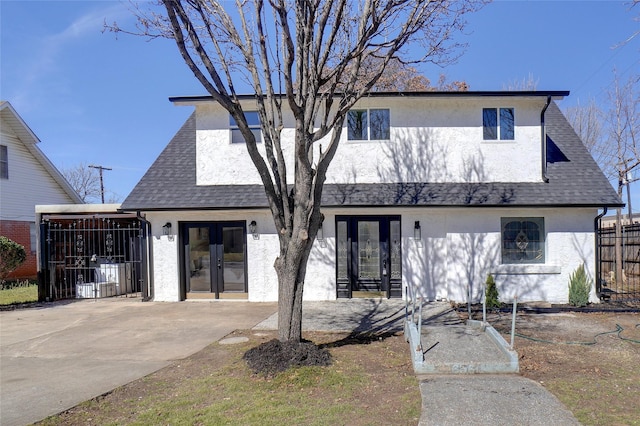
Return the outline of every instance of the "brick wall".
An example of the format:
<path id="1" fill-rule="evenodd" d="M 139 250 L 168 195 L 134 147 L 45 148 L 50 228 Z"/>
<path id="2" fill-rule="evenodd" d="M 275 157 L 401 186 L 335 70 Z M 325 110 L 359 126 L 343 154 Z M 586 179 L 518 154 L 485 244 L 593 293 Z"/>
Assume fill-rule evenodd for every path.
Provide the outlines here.
<path id="1" fill-rule="evenodd" d="M 27 255 L 26 261 L 17 269 L 10 274 L 8 279 L 35 279 L 37 275 L 37 270 L 36 247 L 31 247 L 30 240 L 30 222 L 18 221 L 0 221 L 0 235 L 4 236 L 21 245 L 25 248 Z"/>

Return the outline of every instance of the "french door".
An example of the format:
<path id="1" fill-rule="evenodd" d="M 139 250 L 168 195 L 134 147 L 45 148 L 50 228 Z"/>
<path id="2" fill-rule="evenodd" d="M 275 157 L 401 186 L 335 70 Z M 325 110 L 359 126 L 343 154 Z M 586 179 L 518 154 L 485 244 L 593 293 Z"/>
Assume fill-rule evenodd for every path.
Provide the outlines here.
<path id="1" fill-rule="evenodd" d="M 203 297 L 220 298 L 232 295 L 241 296 L 247 292 L 246 268 L 246 231 L 245 222 L 192 222 L 181 224 L 181 230 L 183 253 L 183 266 L 184 288 L 186 292 L 186 297 Z"/>
<path id="2" fill-rule="evenodd" d="M 347 298 L 356 296 L 379 295 L 387 297 L 402 297 L 401 256 L 401 232 L 399 216 L 337 216 L 336 221 L 336 231 L 337 287 L 338 297 Z"/>

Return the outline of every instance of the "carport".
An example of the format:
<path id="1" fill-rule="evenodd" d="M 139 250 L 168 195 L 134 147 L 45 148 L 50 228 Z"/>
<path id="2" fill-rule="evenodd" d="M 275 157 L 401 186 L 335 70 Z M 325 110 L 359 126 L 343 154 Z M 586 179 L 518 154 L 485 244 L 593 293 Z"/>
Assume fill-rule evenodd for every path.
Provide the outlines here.
<path id="1" fill-rule="evenodd" d="M 148 245 L 149 223 L 137 214 L 119 212 L 119 204 L 36 206 L 36 215 L 39 222 L 38 267 L 38 301 L 50 301 L 75 298 L 134 297 L 140 296 L 145 300 L 151 298 L 149 280 L 148 255 L 150 251 Z"/>

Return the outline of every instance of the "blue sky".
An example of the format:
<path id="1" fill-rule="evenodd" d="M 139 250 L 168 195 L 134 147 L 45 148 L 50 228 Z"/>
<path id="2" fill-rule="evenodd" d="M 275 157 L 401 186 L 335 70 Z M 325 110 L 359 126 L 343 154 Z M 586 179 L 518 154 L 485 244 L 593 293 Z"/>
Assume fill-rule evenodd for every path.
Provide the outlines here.
<path id="1" fill-rule="evenodd" d="M 107 196 L 124 199 L 189 115 L 192 109 L 174 106 L 167 101 L 169 96 L 196 95 L 205 93 L 183 63 L 175 45 L 166 40 L 148 40 L 131 36 L 102 33 L 103 23 L 117 21 L 121 27 L 132 27 L 134 21 L 125 1 L 20 1 L 0 0 L 0 98 L 9 101 L 41 140 L 40 148 L 59 169 L 74 167 L 81 163 L 102 165 L 114 169 L 104 174 Z M 421 70 L 434 81 L 442 72 L 451 80 L 465 80 L 472 90 L 503 90 L 511 83 L 532 78 L 540 90 L 569 90 L 572 94 L 560 103 L 562 109 L 592 97 L 603 102 L 612 80 L 612 71 L 615 66 L 622 79 L 640 72 L 640 35 L 622 47 L 612 49 L 639 29 L 640 5 L 629 11 L 629 2 L 603 1 L 496 1 L 468 18 L 469 26 L 460 41 L 468 43 L 468 49 L 456 64 L 443 69 L 425 66 Z M 640 184 L 636 184 L 632 203 L 636 213 L 640 208 Z"/>

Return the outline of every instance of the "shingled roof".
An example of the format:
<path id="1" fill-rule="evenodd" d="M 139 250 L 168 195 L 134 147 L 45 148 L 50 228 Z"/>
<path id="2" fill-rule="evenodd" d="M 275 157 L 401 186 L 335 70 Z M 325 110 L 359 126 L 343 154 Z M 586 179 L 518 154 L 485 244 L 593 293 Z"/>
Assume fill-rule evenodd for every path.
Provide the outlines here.
<path id="1" fill-rule="evenodd" d="M 552 102 L 546 113 L 547 138 L 548 182 L 526 183 L 432 183 L 426 182 L 371 184 L 326 184 L 323 194 L 323 207 L 348 206 L 361 207 L 378 206 L 482 207 L 613 207 L 622 205 L 621 201 L 556 104 Z M 226 185 L 196 186 L 196 130 L 195 115 L 192 114 L 121 205 L 121 209 L 129 211 L 230 209 L 251 209 L 268 207 L 262 185 Z"/>

